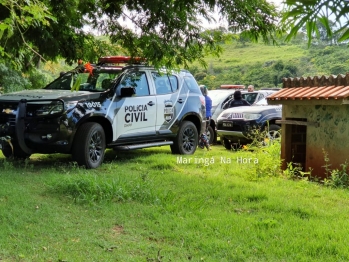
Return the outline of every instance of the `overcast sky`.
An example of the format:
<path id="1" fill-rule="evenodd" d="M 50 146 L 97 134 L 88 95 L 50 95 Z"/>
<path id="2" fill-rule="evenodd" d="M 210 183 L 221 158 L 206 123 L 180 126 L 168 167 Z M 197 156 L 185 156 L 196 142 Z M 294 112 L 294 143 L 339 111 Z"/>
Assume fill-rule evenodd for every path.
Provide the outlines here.
<path id="1" fill-rule="evenodd" d="M 215 14 L 216 23 L 208 23 L 207 21 L 203 20 L 201 21 L 204 23 L 202 23 L 204 27 L 210 29 L 217 28 L 219 26 L 225 27 L 227 26 L 227 22 L 225 21 L 220 21 L 219 19 L 218 12 L 216 16 Z M 266 0 L 266 1 L 274 4 L 279 7 L 281 7 L 283 1 L 285 0 Z"/>
<path id="2" fill-rule="evenodd" d="M 203 19 L 202 22 L 203 27 L 209 29 L 216 28 L 219 26 L 225 27 L 227 26 L 227 22 L 225 21 L 220 21 L 219 18 L 218 13 L 216 16 L 215 14 L 216 23 L 209 23 Z M 127 18 L 125 21 L 123 18 L 120 18 L 119 21 L 121 24 L 130 28 L 134 28 L 134 27 Z M 277 6 L 281 6 L 281 5 L 284 0 L 265 0 L 268 2 L 273 3 Z M 89 26 L 85 29 L 89 30 Z"/>

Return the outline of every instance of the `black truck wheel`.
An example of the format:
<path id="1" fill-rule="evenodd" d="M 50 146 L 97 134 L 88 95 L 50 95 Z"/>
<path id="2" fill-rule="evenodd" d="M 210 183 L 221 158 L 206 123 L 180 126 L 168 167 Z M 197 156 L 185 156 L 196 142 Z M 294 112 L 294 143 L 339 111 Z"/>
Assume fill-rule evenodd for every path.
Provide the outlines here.
<path id="1" fill-rule="evenodd" d="M 179 129 L 179 131 L 177 135 L 171 148 L 172 153 L 176 154 L 189 155 L 193 154 L 195 152 L 198 145 L 198 132 L 196 127 L 192 122 L 188 121 L 183 121 Z"/>
<path id="2" fill-rule="evenodd" d="M 221 138 L 223 146 L 228 150 L 231 150 L 232 148 L 231 142 L 226 138 L 223 138 L 222 140 Z"/>
<path id="3" fill-rule="evenodd" d="M 72 151 L 73 159 L 80 165 L 84 166 L 88 169 L 96 168 L 102 164 L 104 157 L 106 145 L 105 133 L 101 125 L 97 123 L 90 122 L 82 125 L 78 130 L 75 136 L 74 146 Z"/>

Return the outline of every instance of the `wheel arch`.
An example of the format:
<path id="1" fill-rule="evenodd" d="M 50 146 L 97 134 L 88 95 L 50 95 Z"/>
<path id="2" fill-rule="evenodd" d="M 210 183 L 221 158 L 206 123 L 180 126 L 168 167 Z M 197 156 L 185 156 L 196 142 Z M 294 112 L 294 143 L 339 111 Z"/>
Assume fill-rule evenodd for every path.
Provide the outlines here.
<path id="1" fill-rule="evenodd" d="M 196 127 L 199 135 L 201 132 L 201 125 L 200 118 L 196 115 L 188 115 L 184 117 L 181 122 L 185 121 L 189 121 L 193 123 Z"/>
<path id="2" fill-rule="evenodd" d="M 77 128 L 75 131 L 74 138 L 72 139 L 75 139 L 75 135 L 78 128 L 83 124 L 89 122 L 94 122 L 100 124 L 104 130 L 105 133 L 106 143 L 107 144 L 111 143 L 113 138 L 112 126 L 110 122 L 107 118 L 99 116 L 92 116 L 88 118 L 87 118 L 83 121 L 81 121 L 77 127 Z"/>
<path id="3" fill-rule="evenodd" d="M 281 120 L 281 118 L 271 118 L 273 119 L 269 119 L 263 123 L 262 128 L 263 129 L 268 126 L 268 122 L 270 126 L 271 124 L 272 126 L 272 124 L 280 126 L 281 129 L 281 125 L 276 123 L 276 120 Z"/>

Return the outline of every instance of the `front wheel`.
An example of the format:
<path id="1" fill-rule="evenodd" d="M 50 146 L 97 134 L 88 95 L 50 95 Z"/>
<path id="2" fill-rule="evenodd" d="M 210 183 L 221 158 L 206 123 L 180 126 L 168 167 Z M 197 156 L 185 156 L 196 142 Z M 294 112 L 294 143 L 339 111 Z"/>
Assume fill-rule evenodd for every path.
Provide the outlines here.
<path id="1" fill-rule="evenodd" d="M 222 140 L 223 145 L 227 150 L 231 150 L 232 148 L 232 147 L 231 143 L 228 139 L 224 138 Z"/>
<path id="2" fill-rule="evenodd" d="M 189 155 L 193 154 L 195 152 L 198 145 L 198 132 L 196 127 L 192 122 L 188 121 L 183 121 L 180 127 L 177 135 L 172 146 L 171 147 L 172 153 L 176 154 Z"/>
<path id="3" fill-rule="evenodd" d="M 12 157 L 15 159 L 25 159 L 30 157 L 30 154 L 28 154 L 22 150 L 17 142 L 13 141 L 12 144 L 11 144 L 7 142 L 5 143 L 4 141 L 3 145 L 2 150 L 3 155 L 7 158 L 11 158 Z M 1 144 L 1 140 L 0 142 Z"/>
<path id="4" fill-rule="evenodd" d="M 81 126 L 78 130 L 76 134 L 72 152 L 73 158 L 78 164 L 84 166 L 88 169 L 96 168 L 102 164 L 104 157 L 106 142 L 104 130 L 100 124 L 91 122 L 92 123 L 86 123 Z"/>
<path id="5" fill-rule="evenodd" d="M 214 143 L 215 137 L 215 133 L 212 127 L 210 126 L 208 126 L 206 133 L 207 139 L 208 137 L 209 143 L 210 145 Z"/>
<path id="6" fill-rule="evenodd" d="M 271 124 L 269 127 L 269 129 L 266 135 L 266 137 L 267 139 L 272 141 L 275 140 L 280 139 L 281 136 L 280 131 L 281 127 L 280 126 L 275 124 Z"/>

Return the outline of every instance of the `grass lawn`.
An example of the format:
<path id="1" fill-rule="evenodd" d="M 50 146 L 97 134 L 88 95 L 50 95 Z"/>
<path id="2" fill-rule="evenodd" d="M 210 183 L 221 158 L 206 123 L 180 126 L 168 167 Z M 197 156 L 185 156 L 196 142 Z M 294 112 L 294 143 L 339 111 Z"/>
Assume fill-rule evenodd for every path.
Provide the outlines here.
<path id="1" fill-rule="evenodd" d="M 68 155 L 33 155 L 29 161 L 21 162 L 6 161 L 0 154 L 0 261 L 298 261 L 349 261 L 349 226 L 349 190 L 333 189 L 305 180 L 293 180 L 276 174 L 277 165 L 273 161 L 275 155 L 264 152 L 227 151 L 219 144 L 208 152 L 199 148 L 193 156 L 178 156 L 170 154 L 169 148 L 165 147 L 117 153 L 108 150 L 104 165 L 94 170 L 86 170 L 71 163 Z"/>
<path id="2" fill-rule="evenodd" d="M 263 42 L 258 44 L 249 44 L 245 47 L 239 46 L 236 44 L 228 44 L 222 45 L 223 50 L 223 54 L 219 57 L 208 55 L 205 57 L 205 61 L 212 66 L 217 67 L 231 67 L 231 65 L 238 66 L 260 63 L 265 63 L 265 62 L 281 60 L 286 62 L 290 62 L 303 57 L 307 56 L 307 50 L 299 46 L 293 45 L 280 45 L 282 46 L 265 45 Z M 198 66 L 197 62 L 192 64 Z"/>

